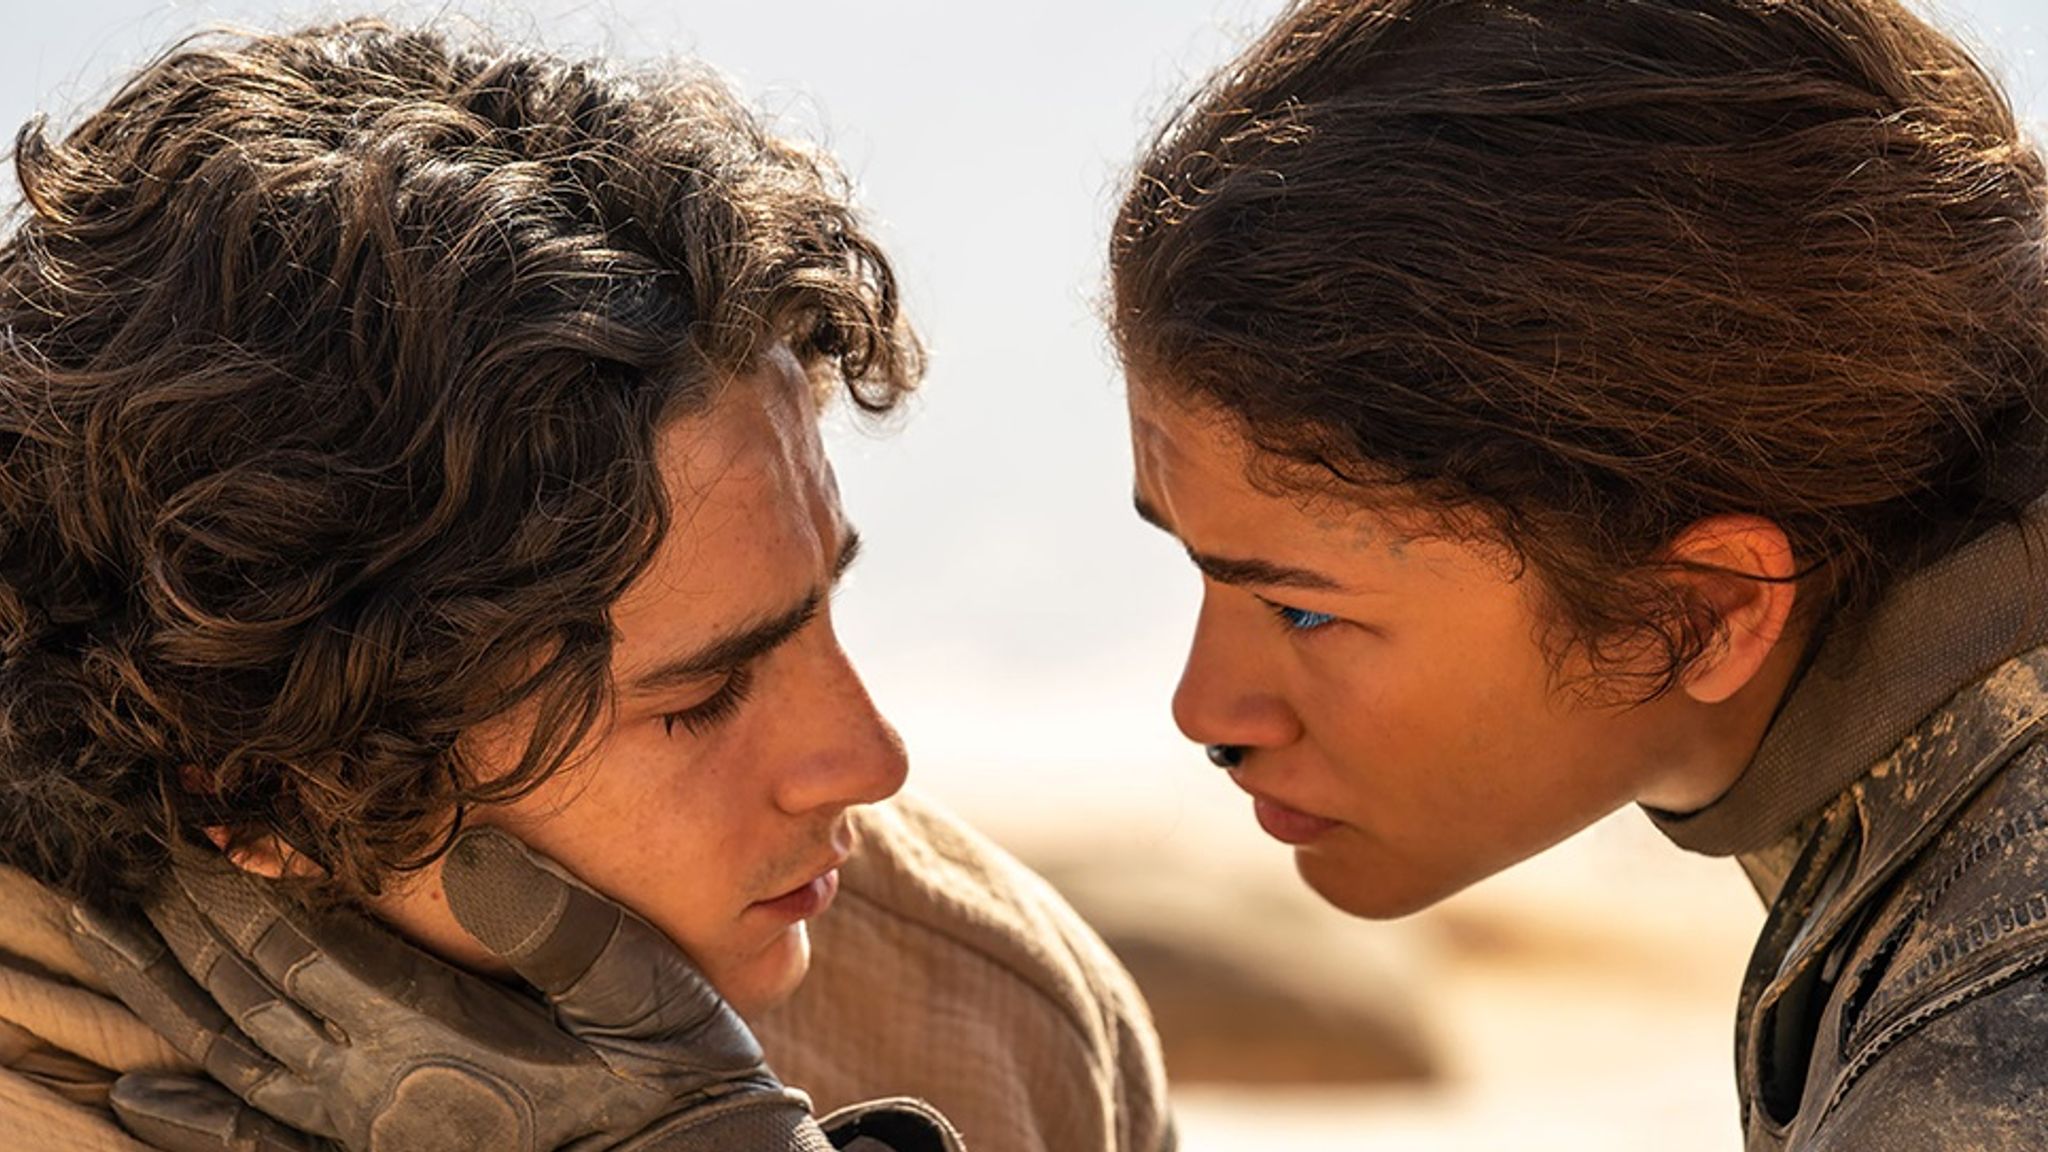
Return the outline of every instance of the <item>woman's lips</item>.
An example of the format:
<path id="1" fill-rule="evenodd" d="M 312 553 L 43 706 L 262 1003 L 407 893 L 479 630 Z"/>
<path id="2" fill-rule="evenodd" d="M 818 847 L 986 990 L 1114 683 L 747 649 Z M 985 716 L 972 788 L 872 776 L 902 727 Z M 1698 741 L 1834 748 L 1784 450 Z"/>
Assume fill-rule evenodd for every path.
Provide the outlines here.
<path id="1" fill-rule="evenodd" d="M 1314 841 L 1340 826 L 1341 822 L 1310 814 L 1277 801 L 1246 782 L 1246 771 L 1241 767 L 1232 770 L 1229 774 L 1233 782 L 1253 799 L 1255 820 L 1265 832 L 1284 843 L 1301 847 Z"/>
<path id="2" fill-rule="evenodd" d="M 827 909 L 836 895 L 839 883 L 839 870 L 835 867 L 808 882 L 782 895 L 754 903 L 752 907 L 774 917 L 791 923 L 815 917 Z"/>
<path id="3" fill-rule="evenodd" d="M 1297 846 L 1309 844 L 1339 826 L 1340 822 L 1312 815 L 1286 806 L 1253 792 L 1254 815 L 1259 825 L 1266 833 L 1287 844 Z"/>

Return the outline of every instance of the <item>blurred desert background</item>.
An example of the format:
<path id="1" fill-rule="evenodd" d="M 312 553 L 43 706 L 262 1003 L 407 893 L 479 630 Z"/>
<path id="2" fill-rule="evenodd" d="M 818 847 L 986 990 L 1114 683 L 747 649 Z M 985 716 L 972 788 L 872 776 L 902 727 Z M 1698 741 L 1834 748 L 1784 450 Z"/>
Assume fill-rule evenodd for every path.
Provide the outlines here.
<path id="1" fill-rule="evenodd" d="M 1732 1004 L 1760 910 L 1734 864 L 1682 855 L 1633 812 L 1623 812 L 1555 851 L 1406 922 L 1354 923 L 1322 907 L 1294 881 L 1288 852 L 1259 833 L 1241 796 L 1172 729 L 1167 704 L 1199 589 L 1178 549 L 1131 515 L 1121 390 L 1096 314 L 1106 222 L 1138 142 L 1180 92 L 1282 7 L 1276 0 L 923 0 L 631 0 L 349 5 L 218 0 L 7 0 L 0 29 L 0 121 L 9 131 L 40 111 L 62 124 L 176 36 L 221 23 L 276 27 L 367 11 L 479 22 L 510 37 L 632 58 L 696 54 L 716 65 L 786 129 L 821 140 L 841 157 L 894 254 L 934 360 L 927 388 L 906 418 L 882 430 L 836 421 L 832 450 L 867 551 L 834 608 L 844 640 L 913 752 L 914 785 L 948 802 L 1050 875 L 1103 930 L 1148 987 L 1167 1043 L 1186 1150 L 1539 1149 L 1731 1152 L 1739 1147 L 1732 1068 Z M 2031 122 L 2041 119 L 2048 18 L 2035 0 L 1942 0 L 1926 10 L 1981 49 Z"/>

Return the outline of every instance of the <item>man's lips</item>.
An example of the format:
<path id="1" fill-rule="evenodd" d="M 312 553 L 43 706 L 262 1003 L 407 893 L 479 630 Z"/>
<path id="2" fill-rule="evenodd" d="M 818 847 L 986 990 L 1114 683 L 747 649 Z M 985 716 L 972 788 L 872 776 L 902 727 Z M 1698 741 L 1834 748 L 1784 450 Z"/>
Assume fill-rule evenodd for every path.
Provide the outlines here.
<path id="1" fill-rule="evenodd" d="M 750 906 L 749 911 L 762 911 L 776 918 L 792 922 L 811 918 L 823 912 L 829 906 L 836 894 L 839 884 L 839 866 L 846 858 L 841 856 L 814 877 L 779 895 L 755 902 Z"/>
<path id="2" fill-rule="evenodd" d="M 1237 772 L 1232 772 L 1232 779 L 1252 797 L 1255 819 L 1266 833 L 1286 844 L 1300 846 L 1311 843 L 1339 826 L 1341 822 L 1312 814 L 1286 804 L 1247 784 Z"/>

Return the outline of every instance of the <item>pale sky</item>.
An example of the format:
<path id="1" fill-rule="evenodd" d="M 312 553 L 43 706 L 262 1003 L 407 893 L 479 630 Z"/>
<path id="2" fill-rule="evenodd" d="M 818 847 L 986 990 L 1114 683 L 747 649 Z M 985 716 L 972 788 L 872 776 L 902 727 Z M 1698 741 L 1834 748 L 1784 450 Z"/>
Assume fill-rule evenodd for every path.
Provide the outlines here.
<path id="1" fill-rule="evenodd" d="M 903 426 L 884 437 L 842 429 L 833 439 L 847 502 L 869 546 L 837 607 L 843 636 L 878 700 L 911 742 L 915 777 L 984 816 L 1014 807 L 1139 803 L 1170 820 L 1181 805 L 1230 799 L 1171 726 L 1166 707 L 1196 603 L 1197 579 L 1175 547 L 1132 516 L 1120 386 L 1095 314 L 1106 220 L 1137 142 L 1172 96 L 1280 7 L 1276 0 L 1040 0 L 1034 3 L 619 0 L 386 5 L 108 0 L 26 4 L 13 0 L 0 46 L 0 123 L 10 130 L 40 109 L 62 121 L 106 94 L 112 80 L 182 33 L 226 22 L 273 28 L 355 13 L 470 14 L 515 37 L 631 57 L 694 53 L 726 71 L 742 91 L 802 131 L 821 132 L 855 176 L 907 283 L 908 301 L 935 354 L 927 388 Z M 2040 114 L 2048 24 L 2029 12 L 2037 0 L 1954 0 L 1934 6 L 1937 20 L 1961 29 L 2009 79 L 2014 100 L 2033 118 Z"/>

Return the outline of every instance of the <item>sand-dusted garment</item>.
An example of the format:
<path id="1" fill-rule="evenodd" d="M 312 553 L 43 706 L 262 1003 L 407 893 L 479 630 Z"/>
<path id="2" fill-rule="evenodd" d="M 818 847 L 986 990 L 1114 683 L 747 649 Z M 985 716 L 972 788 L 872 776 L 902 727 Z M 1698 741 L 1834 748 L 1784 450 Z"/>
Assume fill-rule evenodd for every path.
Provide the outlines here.
<path id="1" fill-rule="evenodd" d="M 1737 1064 L 1748 1152 L 1997 1152 L 2048 1147 L 2048 716 L 2048 518 L 2038 504 L 2021 525 L 1998 528 L 1897 587 L 1864 627 L 1829 638 L 1774 722 L 1755 761 L 1728 796 L 1697 815 L 1656 819 L 1679 844 L 1705 852 L 1738 855 L 1770 907 L 1740 995 Z"/>

